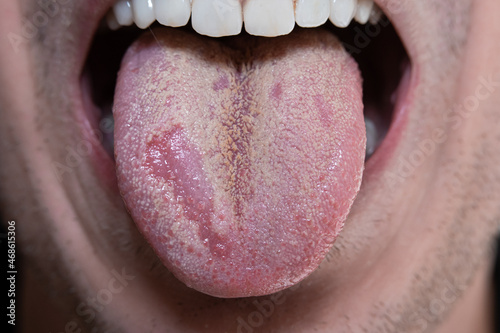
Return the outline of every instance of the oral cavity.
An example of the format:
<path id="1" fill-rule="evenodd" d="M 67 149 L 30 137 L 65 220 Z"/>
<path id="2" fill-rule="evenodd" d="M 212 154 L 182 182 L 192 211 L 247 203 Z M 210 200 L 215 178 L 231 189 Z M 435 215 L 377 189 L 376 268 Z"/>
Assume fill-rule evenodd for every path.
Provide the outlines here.
<path id="1" fill-rule="evenodd" d="M 268 294 L 291 286 L 304 278 L 317 268 L 339 234 L 361 183 L 366 141 L 363 113 L 361 78 L 355 61 L 347 54 L 334 36 L 322 30 L 298 31 L 288 36 L 271 39 L 252 37 L 236 37 L 220 42 L 184 32 L 162 28 L 142 37 L 128 49 L 119 73 L 114 102 L 116 164 L 120 191 L 135 223 L 167 268 L 187 285 L 201 292 L 220 297 L 238 297 Z"/>
<path id="2" fill-rule="evenodd" d="M 317 27 L 325 23 L 328 19 L 337 27 L 346 28 L 354 18 L 360 25 L 369 22 L 376 23 L 382 13 L 372 0 L 249 0 L 243 1 L 235 0 L 119 0 L 107 16 L 109 26 L 113 29 L 117 29 L 122 26 L 128 26 L 134 23 L 140 28 L 145 29 L 156 20 L 162 25 L 173 27 L 185 26 L 190 18 L 194 30 L 199 34 L 214 37 L 236 35 L 240 33 L 244 22 L 245 29 L 250 35 L 273 37 L 290 33 L 295 25 L 306 28 Z"/>

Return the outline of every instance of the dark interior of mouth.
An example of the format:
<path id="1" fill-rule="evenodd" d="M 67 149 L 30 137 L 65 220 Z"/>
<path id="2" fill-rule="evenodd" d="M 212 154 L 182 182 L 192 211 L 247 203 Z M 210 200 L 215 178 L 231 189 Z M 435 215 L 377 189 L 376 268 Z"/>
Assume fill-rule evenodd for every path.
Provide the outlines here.
<path id="1" fill-rule="evenodd" d="M 362 74 L 363 82 L 363 93 L 364 115 L 374 126 L 373 136 L 368 135 L 367 160 L 372 155 L 383 140 L 391 124 L 394 108 L 394 95 L 397 90 L 405 66 L 409 65 L 408 56 L 392 24 L 388 22 L 387 18 L 383 17 L 379 23 L 362 25 L 355 23 L 344 29 L 337 28 L 329 22 L 322 26 L 338 37 L 342 42 L 347 50 L 357 62 Z M 93 41 L 83 75 L 89 79 L 91 96 L 94 103 L 101 112 L 97 121 L 100 129 L 103 133 L 103 146 L 113 159 L 112 106 L 117 75 L 123 55 L 132 42 L 145 32 L 135 27 L 123 27 L 116 31 L 111 31 L 102 24 Z M 188 24 L 185 28 L 178 28 L 195 34 Z M 233 37 L 225 37 L 221 40 L 229 40 Z"/>
<path id="2" fill-rule="evenodd" d="M 135 223 L 166 267 L 187 285 L 207 294 L 220 297 L 256 296 L 280 290 L 300 281 L 313 271 L 330 248 L 341 229 L 360 185 L 364 159 L 369 158 L 390 128 L 396 92 L 408 59 L 394 29 L 386 20 L 384 26 L 354 25 L 347 29 L 337 29 L 330 25 L 313 30 L 298 29 L 289 36 L 271 39 L 246 35 L 213 39 L 196 35 L 190 28 L 172 29 L 160 28 L 145 34 L 138 29 L 126 28 L 116 32 L 99 31 L 93 43 L 82 82 L 87 82 L 94 103 L 101 112 L 98 122 L 109 142 L 104 142 L 111 156 L 116 157 L 117 175 L 120 192 Z M 365 155 L 365 135 L 362 101 L 369 140 Z M 113 137 L 111 124 L 112 114 L 116 123 Z"/>

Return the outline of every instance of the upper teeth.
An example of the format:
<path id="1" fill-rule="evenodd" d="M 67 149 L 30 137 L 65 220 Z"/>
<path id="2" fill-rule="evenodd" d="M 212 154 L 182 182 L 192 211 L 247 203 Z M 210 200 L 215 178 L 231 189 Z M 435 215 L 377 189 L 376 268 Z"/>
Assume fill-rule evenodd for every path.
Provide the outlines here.
<path id="1" fill-rule="evenodd" d="M 193 29 L 200 34 L 216 37 L 240 34 L 244 22 L 246 31 L 253 35 L 273 37 L 290 33 L 295 24 L 302 27 L 316 27 L 322 25 L 329 18 L 332 23 L 339 27 L 347 27 L 353 19 L 362 24 L 369 20 L 373 23 L 377 19 L 379 10 L 372 0 L 217 0 L 118 0 L 108 15 L 108 25 L 114 29 L 134 23 L 140 28 L 144 29 L 156 20 L 163 25 L 175 27 L 186 25 L 191 17 Z"/>

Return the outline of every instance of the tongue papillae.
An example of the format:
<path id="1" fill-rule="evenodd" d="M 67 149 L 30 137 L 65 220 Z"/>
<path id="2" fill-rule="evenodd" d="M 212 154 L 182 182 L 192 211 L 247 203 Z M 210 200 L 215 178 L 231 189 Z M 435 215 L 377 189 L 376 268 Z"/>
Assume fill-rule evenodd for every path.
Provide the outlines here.
<path id="1" fill-rule="evenodd" d="M 365 131 L 363 115 L 361 79 L 355 62 L 344 50 L 335 37 L 325 31 L 300 31 L 288 36 L 270 39 L 243 37 L 218 41 L 175 30 L 162 29 L 142 37 L 129 48 L 119 73 L 114 106 L 115 128 L 115 150 L 120 191 L 137 226 L 166 267 L 179 279 L 196 290 L 219 297 L 237 297 L 263 295 L 278 291 L 299 282 L 317 268 L 340 232 L 360 185 L 365 155 Z"/>

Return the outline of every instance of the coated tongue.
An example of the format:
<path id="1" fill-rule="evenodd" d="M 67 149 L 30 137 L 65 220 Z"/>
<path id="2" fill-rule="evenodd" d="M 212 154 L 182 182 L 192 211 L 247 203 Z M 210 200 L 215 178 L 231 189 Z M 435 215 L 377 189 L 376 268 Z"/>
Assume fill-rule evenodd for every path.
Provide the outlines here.
<path id="1" fill-rule="evenodd" d="M 115 129 L 115 148 L 120 191 L 133 219 L 160 259 L 173 274 L 187 285 L 201 292 L 220 297 L 238 297 L 268 294 L 294 285 L 315 270 L 331 247 L 341 229 L 360 186 L 365 154 L 365 130 L 363 118 L 361 78 L 355 62 L 344 50 L 334 36 L 321 30 L 300 31 L 288 36 L 270 39 L 248 37 L 221 42 L 176 30 L 161 29 L 143 36 L 129 48 L 119 72 L 114 105 Z"/>

